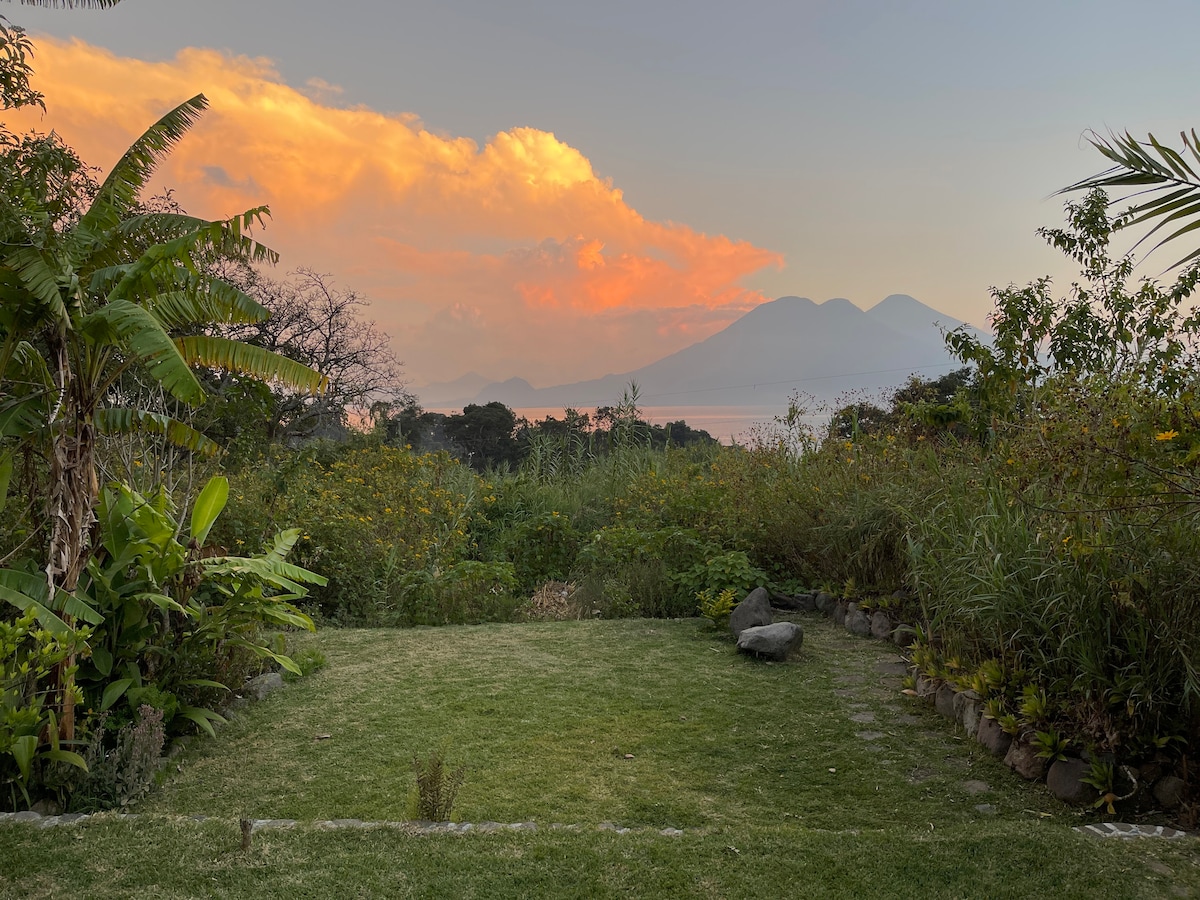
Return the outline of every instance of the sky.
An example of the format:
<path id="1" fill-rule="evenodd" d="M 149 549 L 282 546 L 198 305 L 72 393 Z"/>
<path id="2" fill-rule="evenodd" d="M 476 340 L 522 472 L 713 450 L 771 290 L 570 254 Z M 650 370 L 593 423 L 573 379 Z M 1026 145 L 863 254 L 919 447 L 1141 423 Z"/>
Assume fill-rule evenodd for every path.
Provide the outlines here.
<path id="1" fill-rule="evenodd" d="M 0 1 L 0 12 L 36 39 L 35 84 L 46 96 L 48 113 L 8 123 L 57 131 L 92 164 L 106 170 L 139 133 L 173 106 L 203 91 L 211 108 L 160 169 L 158 180 L 193 214 L 217 219 L 265 202 L 273 214 L 260 239 L 282 253 L 278 276 L 300 267 L 315 269 L 369 300 L 369 314 L 388 335 L 414 388 L 474 371 L 497 381 L 518 375 L 541 387 L 631 370 L 711 335 L 764 301 L 785 295 L 848 299 L 866 309 L 891 293 L 906 293 L 955 318 L 983 326 L 991 306 L 989 288 L 1051 275 L 1065 291 L 1073 272 L 1034 232 L 1063 221 L 1056 190 L 1105 167 L 1085 136 L 1090 128 L 1170 138 L 1198 122 L 1200 3 L 1147 0 L 1135 6 L 1102 0 L 976 3 L 959 0 L 607 0 L 603 4 L 553 0 L 351 0 L 338 5 L 300 0 L 125 0 L 112 10 L 46 10 Z"/>

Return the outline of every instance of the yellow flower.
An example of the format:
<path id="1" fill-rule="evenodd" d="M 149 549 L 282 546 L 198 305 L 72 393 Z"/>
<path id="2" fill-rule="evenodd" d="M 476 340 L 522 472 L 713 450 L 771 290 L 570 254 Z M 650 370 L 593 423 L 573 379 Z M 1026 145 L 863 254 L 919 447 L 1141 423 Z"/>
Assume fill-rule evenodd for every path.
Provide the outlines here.
<path id="1" fill-rule="evenodd" d="M 1156 434 L 1155 439 L 1157 441 L 1168 441 L 1172 440 L 1180 434 L 1174 430 L 1169 430 Z"/>

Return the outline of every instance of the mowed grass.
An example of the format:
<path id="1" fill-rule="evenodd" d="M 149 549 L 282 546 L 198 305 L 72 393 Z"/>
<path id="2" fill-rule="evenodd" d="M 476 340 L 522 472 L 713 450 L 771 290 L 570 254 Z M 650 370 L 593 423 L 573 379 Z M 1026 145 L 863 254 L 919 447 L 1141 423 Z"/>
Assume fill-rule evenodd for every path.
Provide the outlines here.
<path id="1" fill-rule="evenodd" d="M 243 896 L 742 896 L 1017 897 L 1036 893 L 1066 897 L 1156 897 L 1200 893 L 1195 842 L 1105 842 L 1070 830 L 1096 816 L 1069 811 L 1034 786 L 1027 786 L 930 712 L 900 696 L 893 649 L 850 637 L 821 619 L 807 619 L 804 650 L 787 664 L 764 664 L 740 656 L 697 621 L 582 622 L 385 631 L 326 631 L 314 637 L 330 660 L 327 668 L 242 711 L 214 740 L 195 741 L 165 785 L 140 806 L 138 820 L 102 819 L 60 830 L 0 825 L 0 891 L 5 896 Z M 537 822 L 538 831 L 418 836 L 395 829 L 323 832 L 304 823 L 337 817 L 389 822 L 406 818 L 414 757 L 441 747 L 468 771 L 453 815 L 457 821 Z M 298 819 L 295 830 L 258 832 L 248 853 L 240 850 L 239 817 Z M 634 829 L 626 835 L 596 829 L 603 821 Z M 548 829 L 553 822 L 581 825 L 577 832 Z M 680 837 L 659 834 L 665 827 L 685 829 Z"/>

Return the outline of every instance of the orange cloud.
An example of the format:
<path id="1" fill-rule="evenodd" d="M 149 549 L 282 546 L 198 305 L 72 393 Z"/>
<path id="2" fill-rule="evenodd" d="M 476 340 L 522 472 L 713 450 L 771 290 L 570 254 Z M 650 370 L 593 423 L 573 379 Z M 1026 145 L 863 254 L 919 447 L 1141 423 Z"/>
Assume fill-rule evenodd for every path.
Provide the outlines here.
<path id="1" fill-rule="evenodd" d="M 274 213 L 265 241 L 281 251 L 286 268 L 304 265 L 327 271 L 372 299 L 372 314 L 392 336 L 408 370 L 418 381 L 452 378 L 471 368 L 501 377 L 518 373 L 538 383 L 555 383 L 635 368 L 712 333 L 766 298 L 739 285 L 763 267 L 783 265 L 780 255 L 724 236 L 705 235 L 679 223 L 646 221 L 582 153 L 546 131 L 521 126 L 495 135 L 482 148 L 472 139 L 435 134 L 415 116 L 329 105 L 339 89 L 315 78 L 300 89 L 285 84 L 270 62 L 203 49 L 186 49 L 169 61 L 151 62 L 121 57 L 91 45 L 40 38 L 37 44 L 37 87 L 46 94 L 49 111 L 43 122 L 29 115 L 20 124 L 56 130 L 89 162 L 107 168 L 145 127 L 178 103 L 203 91 L 211 109 L 162 166 L 157 182 L 173 189 L 186 210 L 215 217 L 267 202 Z"/>

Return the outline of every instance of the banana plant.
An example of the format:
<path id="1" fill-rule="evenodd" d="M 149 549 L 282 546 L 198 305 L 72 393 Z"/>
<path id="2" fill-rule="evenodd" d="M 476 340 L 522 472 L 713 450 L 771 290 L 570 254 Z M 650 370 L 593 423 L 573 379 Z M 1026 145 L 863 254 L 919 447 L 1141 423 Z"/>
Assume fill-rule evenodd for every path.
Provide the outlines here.
<path id="1" fill-rule="evenodd" d="M 100 709 L 108 709 L 130 691 L 152 685 L 161 693 L 173 696 L 183 688 L 227 688 L 214 679 L 193 677 L 196 659 L 218 659 L 238 647 L 299 674 L 297 665 L 262 638 L 263 629 L 294 628 L 313 630 L 313 621 L 293 604 L 307 594 L 306 584 L 326 584 L 324 577 L 285 561 L 300 534 L 298 530 L 282 532 L 267 550 L 253 557 L 229 556 L 205 545 L 209 532 L 228 501 L 228 479 L 217 475 L 206 484 L 193 504 L 188 528 L 180 527 L 164 491 L 147 499 L 127 486 L 113 485 L 103 490 L 98 507 L 101 550 L 92 557 L 78 591 L 103 618 L 90 641 L 91 657 L 81 668 L 80 682 L 95 695 Z M 205 707 L 182 705 L 177 713 L 209 732 L 221 716 Z"/>
<path id="2" fill-rule="evenodd" d="M 200 94 L 165 114 L 130 147 L 102 183 L 96 184 L 79 158 L 53 135 L 0 141 L 0 475 L 7 455 L 19 446 L 43 455 L 49 475 L 47 511 L 49 550 L 40 568 L 45 572 L 46 602 L 10 583 L 2 598 L 39 614 L 54 613 L 70 628 L 78 614 L 69 609 L 92 552 L 87 537 L 99 491 L 95 460 L 96 436 L 107 431 L 132 430 L 157 434 L 198 452 L 215 452 L 215 444 L 165 411 L 122 407 L 119 385 L 123 375 L 136 367 L 175 402 L 195 407 L 206 397 L 192 367 L 239 372 L 312 392 L 324 389 L 323 375 L 281 355 L 204 332 L 211 325 L 263 321 L 269 312 L 238 289 L 213 275 L 211 263 L 221 258 L 273 263 L 278 256 L 250 236 L 270 212 L 261 206 L 225 220 L 207 220 L 171 211 L 146 211 L 139 199 L 157 165 L 186 134 L 208 105 Z M 74 719 L 69 690 L 63 690 L 62 736 L 73 737 Z"/>

